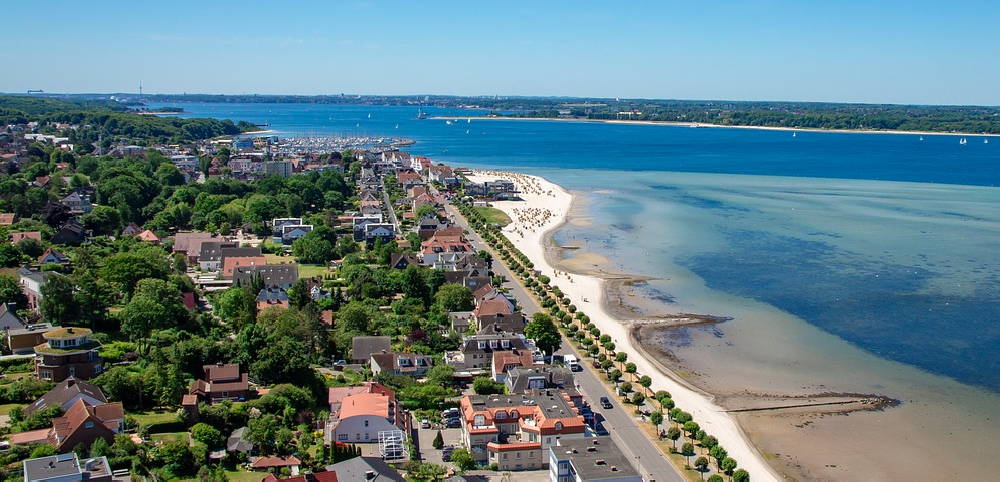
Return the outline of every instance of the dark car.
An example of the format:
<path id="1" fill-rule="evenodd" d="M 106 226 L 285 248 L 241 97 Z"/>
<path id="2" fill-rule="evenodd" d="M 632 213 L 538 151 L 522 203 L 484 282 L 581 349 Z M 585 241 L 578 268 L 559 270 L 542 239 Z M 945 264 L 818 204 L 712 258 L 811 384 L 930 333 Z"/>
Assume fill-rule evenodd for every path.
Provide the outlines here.
<path id="1" fill-rule="evenodd" d="M 442 448 L 442 461 L 447 462 L 451 460 L 451 458 L 454 448 L 454 446 L 446 446 Z"/>
<path id="2" fill-rule="evenodd" d="M 448 419 L 444 424 L 446 428 L 459 428 L 461 427 L 461 423 L 460 419 L 456 418 L 451 418 L 453 419 Z"/>
<path id="3" fill-rule="evenodd" d="M 601 406 L 605 409 L 609 409 L 613 407 L 608 397 L 601 397 L 600 400 Z"/>
<path id="4" fill-rule="evenodd" d="M 599 436 L 605 436 L 609 435 L 609 433 L 607 429 L 602 425 L 604 424 L 598 424 L 595 430 L 595 433 Z"/>

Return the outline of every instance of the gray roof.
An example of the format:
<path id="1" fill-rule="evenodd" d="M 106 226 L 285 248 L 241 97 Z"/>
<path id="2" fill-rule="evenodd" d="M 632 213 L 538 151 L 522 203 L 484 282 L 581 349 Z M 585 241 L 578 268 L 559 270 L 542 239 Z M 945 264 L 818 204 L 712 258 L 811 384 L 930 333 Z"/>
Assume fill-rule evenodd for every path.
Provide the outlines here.
<path id="1" fill-rule="evenodd" d="M 25 328 L 23 321 L 16 313 L 16 303 L 0 303 L 0 329 L 6 329 L 15 333 Z"/>
<path id="2" fill-rule="evenodd" d="M 609 437 L 592 437 L 590 438 L 557 440 L 558 445 L 550 446 L 550 451 L 561 461 L 568 460 L 572 465 L 579 480 L 604 480 L 609 479 L 642 481 L 641 476 L 632 465 L 631 459 L 624 454 Z"/>
<path id="3" fill-rule="evenodd" d="M 293 264 L 282 264 L 278 265 L 263 265 L 243 267 L 237 267 L 234 271 L 234 284 L 247 285 L 251 283 L 254 275 L 258 273 L 261 277 L 265 286 L 271 286 L 294 285 L 298 278 L 298 272 L 297 265 Z"/>
<path id="4" fill-rule="evenodd" d="M 71 453 L 67 454 L 43 457 L 23 461 L 24 479 L 29 481 L 36 480 L 44 480 L 80 474 L 80 467 L 75 453 Z"/>
<path id="5" fill-rule="evenodd" d="M 249 452 L 253 450 L 253 445 L 247 438 L 246 434 L 248 431 L 248 427 L 241 427 L 234 430 L 227 440 L 226 446 L 226 450 L 230 452 Z"/>
<path id="6" fill-rule="evenodd" d="M 207 241 L 201 243 L 199 257 L 199 261 L 205 262 L 212 261 L 220 261 L 222 257 L 223 253 L 222 251 L 224 247 L 234 248 L 237 244 L 235 242 L 225 241 Z M 259 256 L 259 248 L 257 253 Z"/>
<path id="7" fill-rule="evenodd" d="M 396 471 L 380 458 L 372 457 L 356 457 L 326 467 L 326 471 L 336 471 L 338 480 L 349 481 L 362 481 L 366 480 L 365 473 L 372 470 L 377 476 L 374 480 L 379 481 L 387 480 L 397 482 L 405 482 L 405 479 Z"/>
<path id="8" fill-rule="evenodd" d="M 571 388 L 575 386 L 575 378 L 573 373 L 568 367 L 560 366 L 542 365 L 544 366 L 518 367 L 511 368 L 507 372 L 507 379 L 504 381 L 508 388 L 508 393 L 525 393 L 528 389 L 528 382 L 530 378 L 544 377 L 546 386 L 544 388 Z"/>
<path id="9" fill-rule="evenodd" d="M 391 341 L 389 336 L 357 336 L 352 339 L 352 359 L 357 360 L 364 360 L 367 362 L 372 354 L 379 353 L 385 351 L 387 352 L 391 350 Z"/>
<path id="10" fill-rule="evenodd" d="M 99 387 L 81 380 L 73 378 L 68 378 L 24 408 L 25 415 L 30 415 L 36 411 L 52 406 L 61 406 L 76 396 L 81 394 L 97 400 L 103 403 L 107 403 L 107 399 Z"/>
<path id="11" fill-rule="evenodd" d="M 50 323 L 35 323 L 37 324 L 26 325 L 19 329 L 13 329 L 9 331 L 9 335 L 13 336 L 31 333 L 40 332 L 44 333 L 54 328 Z M 2 313 L 5 308 L 0 308 L 0 313 Z"/>

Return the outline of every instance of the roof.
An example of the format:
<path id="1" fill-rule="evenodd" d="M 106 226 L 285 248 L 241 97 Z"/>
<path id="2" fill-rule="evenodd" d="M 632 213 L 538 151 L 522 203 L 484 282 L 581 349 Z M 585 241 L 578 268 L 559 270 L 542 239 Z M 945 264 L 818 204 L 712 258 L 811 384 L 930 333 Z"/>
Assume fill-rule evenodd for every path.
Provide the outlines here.
<path id="1" fill-rule="evenodd" d="M 55 328 L 49 323 L 37 323 L 35 324 L 28 325 L 23 328 L 8 331 L 8 337 L 37 333 L 44 333 Z M 8 313 L 8 306 L 4 303 L 0 303 L 0 317 L 2 317 L 4 313 Z M 12 315 L 16 316 L 16 313 L 10 312 Z"/>
<path id="2" fill-rule="evenodd" d="M 557 439 L 557 445 L 550 446 L 549 450 L 560 460 L 568 460 L 572 465 L 577 476 L 581 480 L 600 480 L 633 477 L 639 477 L 639 473 L 634 469 L 630 457 L 626 456 L 617 445 L 606 437 L 598 437 L 594 438 L 570 439 Z"/>
<path id="3" fill-rule="evenodd" d="M 84 381 L 71 377 L 58 384 L 52 389 L 24 408 L 25 415 L 29 415 L 38 410 L 44 409 L 51 406 L 61 406 L 75 397 L 79 395 L 84 395 L 103 403 L 107 403 L 107 399 L 99 387 Z"/>
<path id="4" fill-rule="evenodd" d="M 200 252 L 200 248 L 202 241 L 211 240 L 214 236 L 212 233 L 202 232 L 179 232 L 174 237 L 173 251 L 190 253 L 192 251 Z M 191 245 L 196 241 L 196 246 Z M 191 249 L 196 247 L 196 250 Z"/>
<path id="5" fill-rule="evenodd" d="M 58 439 L 62 440 L 77 430 L 88 420 L 92 418 L 96 419 L 110 428 L 117 428 L 117 420 L 124 419 L 124 411 L 120 402 L 99 405 L 93 407 L 89 406 L 81 399 L 72 405 L 63 416 L 52 419 L 52 429 Z"/>
<path id="6" fill-rule="evenodd" d="M 16 214 L 12 213 L 0 213 L 0 225 L 8 226 L 16 222 Z"/>
<path id="7" fill-rule="evenodd" d="M 226 257 L 223 262 L 222 273 L 222 277 L 234 277 L 234 272 L 237 267 L 256 267 L 266 265 L 267 261 L 265 257 L 261 256 L 237 256 L 235 257 Z"/>
<path id="8" fill-rule="evenodd" d="M 213 383 L 237 380 L 240 378 L 240 364 L 227 364 L 219 363 L 214 365 L 205 365 L 203 368 L 206 374 L 205 380 Z"/>
<path id="9" fill-rule="evenodd" d="M 264 482 L 275 482 L 279 481 L 302 482 L 338 482 L 341 480 L 347 481 L 347 479 L 339 479 L 337 473 L 332 471 L 325 471 L 321 472 L 317 472 L 281 479 L 274 476 L 274 474 L 270 474 L 261 481 Z"/>
<path id="10" fill-rule="evenodd" d="M 390 411 L 389 404 L 391 399 L 384 395 L 376 393 L 360 393 L 347 396 L 342 402 L 339 415 L 340 421 L 355 416 L 374 416 L 388 419 Z"/>
<path id="11" fill-rule="evenodd" d="M 30 431 L 11 434 L 9 439 L 11 444 L 18 445 L 23 445 L 47 442 L 52 428 L 44 428 Z"/>
<path id="12" fill-rule="evenodd" d="M 64 328 L 56 328 L 45 333 L 45 339 L 53 339 L 57 338 L 61 339 L 68 338 L 78 338 L 92 333 L 91 329 L 76 327 L 68 327 Z"/>
<path id="13" fill-rule="evenodd" d="M 138 238 L 142 241 L 151 242 L 159 242 L 160 238 L 157 236 L 155 234 L 152 230 L 147 229 L 138 234 Z"/>
<path id="14" fill-rule="evenodd" d="M 295 264 L 284 264 L 274 265 L 264 264 L 264 265 L 249 267 L 237 267 L 232 276 L 235 283 L 245 285 L 250 283 L 255 275 L 259 275 L 262 279 L 265 286 L 284 285 L 293 285 L 298 279 L 298 266 Z"/>
<path id="15" fill-rule="evenodd" d="M 375 480 L 378 481 L 386 480 L 396 482 L 406 482 L 403 477 L 385 462 L 381 459 L 376 457 L 356 457 L 325 467 L 329 471 L 335 471 L 338 475 L 339 480 L 348 481 L 361 481 L 366 480 L 365 476 L 366 472 L 371 471 L 378 475 Z"/>
<path id="16" fill-rule="evenodd" d="M 478 317 L 505 315 L 511 315 L 513 312 L 510 302 L 505 298 L 501 297 L 497 297 L 492 299 L 484 300 L 473 310 L 473 314 Z"/>
<path id="17" fill-rule="evenodd" d="M 54 258 L 56 263 L 67 263 L 70 261 L 68 257 L 62 253 L 52 248 L 48 248 L 38 259 L 38 262 L 41 263 L 47 258 L 51 257 Z"/>
<path id="18" fill-rule="evenodd" d="M 299 465 L 301 464 L 301 460 L 294 456 L 279 457 L 277 456 L 265 456 L 263 457 L 257 457 L 251 464 L 253 468 L 287 467 Z"/>
<path id="19" fill-rule="evenodd" d="M 24 239 L 33 239 L 40 242 L 42 241 L 42 237 L 40 231 L 29 231 L 25 232 L 20 232 L 10 233 L 9 236 L 13 244 L 16 244 Z"/>
<path id="20" fill-rule="evenodd" d="M 237 452 L 250 452 L 254 447 L 253 443 L 249 441 L 247 437 L 248 427 L 245 426 L 235 429 L 227 439 L 226 446 L 226 451 Z"/>
<path id="21" fill-rule="evenodd" d="M 371 354 L 391 350 L 391 341 L 389 336 L 357 336 L 352 339 L 352 358 L 356 360 L 366 360 L 370 358 Z"/>

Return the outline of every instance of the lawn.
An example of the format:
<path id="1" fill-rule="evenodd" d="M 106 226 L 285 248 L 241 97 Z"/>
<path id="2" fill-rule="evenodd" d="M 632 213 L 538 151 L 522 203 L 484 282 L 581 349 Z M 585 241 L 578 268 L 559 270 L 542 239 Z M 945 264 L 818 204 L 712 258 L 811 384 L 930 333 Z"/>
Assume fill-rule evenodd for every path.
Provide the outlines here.
<path id="1" fill-rule="evenodd" d="M 484 217 L 487 222 L 497 224 L 501 226 L 506 226 L 512 222 L 511 218 L 504 212 L 498 209 L 490 207 L 474 207 L 473 209 Z"/>
<path id="2" fill-rule="evenodd" d="M 300 264 L 298 268 L 298 272 L 299 278 L 320 277 L 333 272 L 325 266 L 321 265 L 306 265 Z"/>
<path id="3" fill-rule="evenodd" d="M 188 432 L 166 432 L 168 433 L 151 434 L 150 437 L 154 442 L 160 442 L 165 443 L 174 442 L 178 442 L 189 443 L 189 436 Z"/>
<path id="4" fill-rule="evenodd" d="M 13 408 L 17 407 L 21 407 L 25 406 L 22 404 L 18 404 L 14 403 L 12 404 L 6 404 L 0 405 L 0 415 L 8 415 Z"/>
<path id="5" fill-rule="evenodd" d="M 171 423 L 177 421 L 177 415 L 176 411 L 149 411 L 145 412 L 140 412 L 130 413 L 129 415 L 133 417 L 140 426 L 161 424 L 166 423 Z"/>

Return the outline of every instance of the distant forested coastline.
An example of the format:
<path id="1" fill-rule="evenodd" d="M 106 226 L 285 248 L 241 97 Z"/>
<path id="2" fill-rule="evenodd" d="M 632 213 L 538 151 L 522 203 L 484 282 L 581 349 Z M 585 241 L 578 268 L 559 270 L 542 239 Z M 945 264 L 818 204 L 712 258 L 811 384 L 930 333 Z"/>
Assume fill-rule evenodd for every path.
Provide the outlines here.
<path id="1" fill-rule="evenodd" d="M 478 97 L 430 95 L 412 96 L 332 95 L 309 96 L 289 95 L 252 95 L 169 94 L 137 96 L 130 94 L 115 94 L 116 99 L 125 101 L 123 108 L 140 108 L 146 103 L 204 102 L 209 103 L 299 103 L 318 104 L 430 106 L 446 108 L 474 108 L 488 110 L 499 117 L 552 118 L 592 120 L 622 120 L 660 122 L 679 122 L 711 125 L 817 129 L 837 129 L 867 131 L 908 131 L 1000 134 L 1000 107 L 825 103 L 817 102 L 717 101 L 543 97 Z M 81 102 L 94 102 L 98 95 L 59 96 Z"/>

